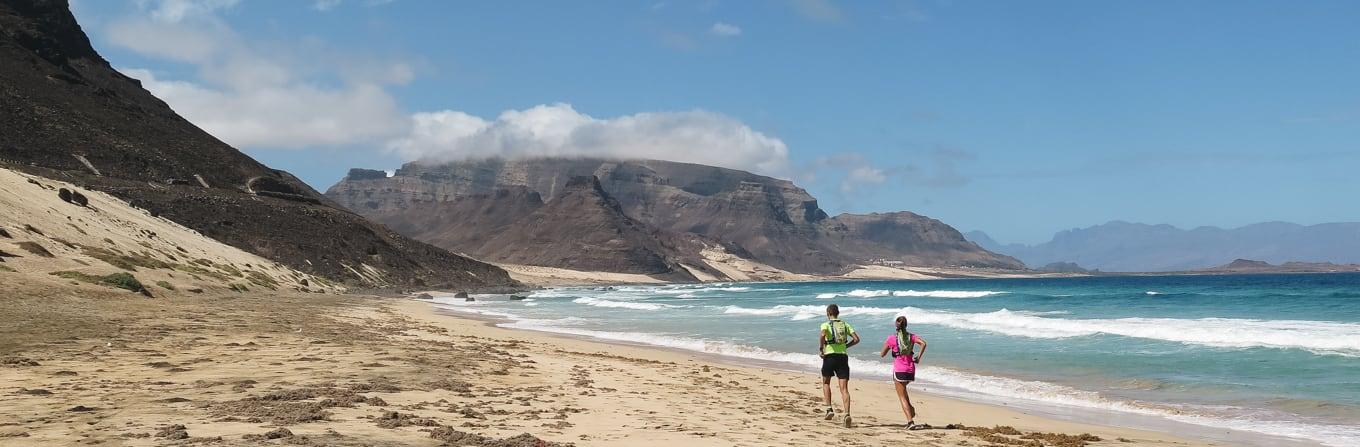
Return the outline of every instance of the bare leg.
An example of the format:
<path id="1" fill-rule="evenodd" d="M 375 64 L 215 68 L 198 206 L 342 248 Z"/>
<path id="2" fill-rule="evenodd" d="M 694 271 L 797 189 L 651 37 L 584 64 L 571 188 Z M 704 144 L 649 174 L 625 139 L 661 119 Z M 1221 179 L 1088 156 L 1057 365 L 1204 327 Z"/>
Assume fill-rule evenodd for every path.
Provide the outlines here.
<path id="1" fill-rule="evenodd" d="M 822 381 L 823 399 L 825 406 L 830 407 L 832 406 L 832 393 L 830 385 L 831 377 L 823 377 Z"/>
<path id="2" fill-rule="evenodd" d="M 846 414 L 850 413 L 851 400 L 848 388 L 848 379 L 839 379 L 839 390 L 842 397 L 843 405 L 843 410 Z M 830 392 L 828 388 L 826 395 L 829 402 Z"/>
<path id="3" fill-rule="evenodd" d="M 907 417 L 909 422 L 914 421 L 915 412 L 911 405 L 905 389 L 905 384 L 894 381 L 895 388 L 899 401 L 902 410 Z"/>
<path id="4" fill-rule="evenodd" d="M 915 409 L 910 400 L 909 393 L 906 388 L 906 384 L 902 384 L 903 395 L 905 404 L 909 410 L 909 417 L 913 422 L 917 413 Z"/>

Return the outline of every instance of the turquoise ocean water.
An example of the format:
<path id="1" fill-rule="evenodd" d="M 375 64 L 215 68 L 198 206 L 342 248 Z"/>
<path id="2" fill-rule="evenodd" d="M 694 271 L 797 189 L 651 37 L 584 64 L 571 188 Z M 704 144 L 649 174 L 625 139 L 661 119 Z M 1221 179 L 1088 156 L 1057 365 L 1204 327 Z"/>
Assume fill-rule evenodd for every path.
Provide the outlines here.
<path id="1" fill-rule="evenodd" d="M 500 326 L 552 332 L 693 351 L 780 368 L 808 370 L 816 366 L 816 331 L 828 303 L 840 304 L 843 317 L 863 335 L 865 344 L 852 350 L 853 375 L 860 380 L 887 380 L 890 364 L 876 355 L 898 312 L 908 315 L 911 329 L 931 344 L 913 387 L 988 402 L 1000 402 L 1062 414 L 1097 413 L 1128 417 L 1130 421 L 1164 420 L 1233 433 L 1262 433 L 1312 444 L 1360 446 L 1360 274 L 1188 276 L 674 285 L 542 289 L 521 302 L 502 296 L 481 296 L 474 302 L 437 295 L 436 305 L 453 311 L 497 318 Z"/>

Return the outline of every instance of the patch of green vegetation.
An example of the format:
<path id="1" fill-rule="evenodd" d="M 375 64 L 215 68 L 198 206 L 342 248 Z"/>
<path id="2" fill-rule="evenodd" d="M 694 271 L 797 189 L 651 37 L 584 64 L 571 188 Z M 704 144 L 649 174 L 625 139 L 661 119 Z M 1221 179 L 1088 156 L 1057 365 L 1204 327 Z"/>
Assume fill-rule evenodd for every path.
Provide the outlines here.
<path id="1" fill-rule="evenodd" d="M 238 269 L 234 266 L 230 264 L 223 264 L 217 266 L 218 269 L 226 273 L 239 278 L 243 278 L 244 274 Z"/>
<path id="2" fill-rule="evenodd" d="M 4 265 L 0 265 L 0 272 L 10 272 L 12 273 L 17 271 L 14 269 Z"/>
<path id="3" fill-rule="evenodd" d="M 162 280 L 156 282 L 157 285 L 162 288 L 173 291 L 177 289 L 170 283 L 166 281 Z"/>
<path id="4" fill-rule="evenodd" d="M 133 275 L 125 272 L 119 272 L 104 276 L 102 282 L 120 288 L 136 292 L 140 292 L 145 289 L 144 285 L 137 280 Z"/>
<path id="5" fill-rule="evenodd" d="M 230 280 L 230 278 L 218 272 L 209 270 L 196 265 L 174 264 L 173 269 L 188 273 L 196 279 L 201 281 L 203 276 L 209 277 L 222 282 L 226 282 Z"/>
<path id="6" fill-rule="evenodd" d="M 125 272 L 119 272 L 103 276 L 91 275 L 80 272 L 72 271 L 57 271 L 49 274 L 78 282 L 105 285 L 124 289 L 135 292 L 143 292 L 146 288 L 132 275 Z"/>
<path id="7" fill-rule="evenodd" d="M 278 282 L 273 278 L 263 273 L 256 271 L 249 271 L 247 278 L 249 282 L 258 286 L 266 288 L 270 290 L 277 290 Z"/>
<path id="8" fill-rule="evenodd" d="M 243 293 L 247 292 L 250 290 L 244 285 L 233 283 L 229 285 L 229 289 L 236 292 Z"/>
<path id="9" fill-rule="evenodd" d="M 155 269 L 170 269 L 174 268 L 171 264 L 155 258 L 146 253 L 134 253 L 124 254 L 117 251 L 96 247 L 82 246 L 82 252 L 86 255 L 98 259 L 121 269 L 131 271 L 137 271 L 136 267 L 141 267 Z"/>

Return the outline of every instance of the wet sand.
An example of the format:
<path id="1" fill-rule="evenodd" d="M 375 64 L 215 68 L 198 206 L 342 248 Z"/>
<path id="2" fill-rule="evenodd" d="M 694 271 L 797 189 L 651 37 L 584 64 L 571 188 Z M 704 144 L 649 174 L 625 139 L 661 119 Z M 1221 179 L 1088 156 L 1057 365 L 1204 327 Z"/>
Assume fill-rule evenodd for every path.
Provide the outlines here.
<path id="1" fill-rule="evenodd" d="M 729 365 L 690 354 L 499 329 L 478 321 L 439 314 L 426 303 L 408 299 L 302 294 L 212 294 L 147 298 L 128 293 L 76 290 L 55 287 L 8 294 L 0 314 L 0 445 L 452 445 L 525 446 L 562 444 L 619 446 L 668 445 L 966 445 L 1211 445 L 1166 434 L 1066 422 L 1004 408 L 915 393 L 921 420 L 938 429 L 907 432 L 890 385 L 879 381 L 853 380 L 855 427 L 845 428 L 821 419 L 820 386 L 806 374 Z M 966 429 L 943 429 L 948 424 L 966 424 Z"/>

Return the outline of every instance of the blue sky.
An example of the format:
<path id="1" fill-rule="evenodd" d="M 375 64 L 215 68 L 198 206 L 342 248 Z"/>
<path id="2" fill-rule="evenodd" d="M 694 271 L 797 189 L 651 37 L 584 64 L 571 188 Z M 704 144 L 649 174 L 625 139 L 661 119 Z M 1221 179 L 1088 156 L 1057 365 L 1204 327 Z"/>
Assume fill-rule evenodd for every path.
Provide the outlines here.
<path id="1" fill-rule="evenodd" d="M 353 167 L 391 169 L 415 157 L 560 154 L 630 155 L 718 164 L 793 179 L 816 195 L 830 213 L 908 210 L 935 217 L 962 230 L 984 230 L 1002 242 L 1039 242 L 1058 230 L 1115 220 L 1229 227 L 1270 220 L 1312 223 L 1360 220 L 1360 179 L 1360 35 L 1358 2 L 964 1 L 859 2 L 803 1 L 526 2 L 161 0 L 111 1 L 73 0 L 78 18 L 102 54 L 200 126 L 273 167 L 289 170 L 322 191 Z"/>

